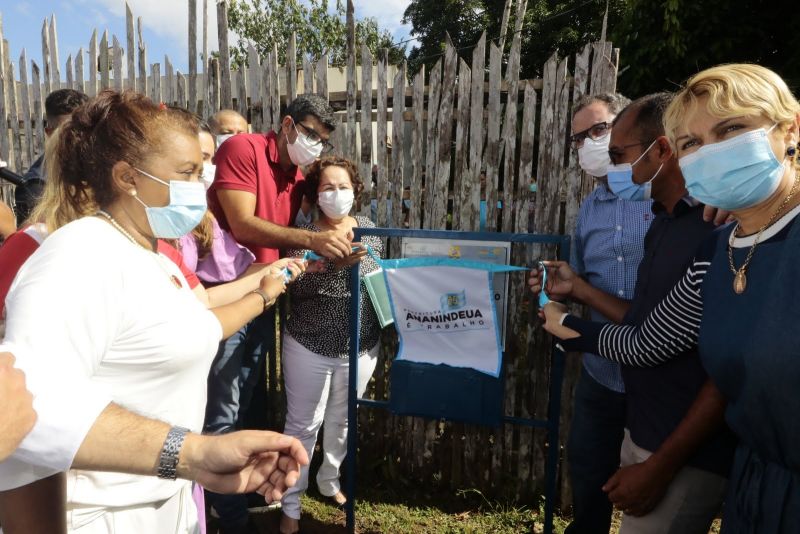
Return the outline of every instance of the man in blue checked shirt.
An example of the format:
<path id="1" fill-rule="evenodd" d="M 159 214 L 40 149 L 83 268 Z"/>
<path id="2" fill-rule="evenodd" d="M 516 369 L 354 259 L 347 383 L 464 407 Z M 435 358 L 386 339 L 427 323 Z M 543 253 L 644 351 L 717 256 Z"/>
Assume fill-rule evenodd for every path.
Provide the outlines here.
<path id="1" fill-rule="evenodd" d="M 624 299 L 632 299 L 639 264 L 644 252 L 644 236 L 653 217 L 650 201 L 630 201 L 619 198 L 608 188 L 605 173 L 610 162 L 608 152 L 611 125 L 614 118 L 630 101 L 622 95 L 604 93 L 586 96 L 576 103 L 572 120 L 572 147 L 577 150 L 580 167 L 597 180 L 597 186 L 581 205 L 575 233 L 572 268 L 593 286 Z M 623 382 L 619 365 L 593 354 L 583 354 L 583 365 L 576 389 L 574 413 L 567 448 L 573 492 L 573 520 L 565 532 L 569 534 L 609 533 L 612 505 L 602 487 L 618 469 L 626 419 L 626 405 Z M 592 309 L 591 319 L 608 321 L 603 315 Z"/>

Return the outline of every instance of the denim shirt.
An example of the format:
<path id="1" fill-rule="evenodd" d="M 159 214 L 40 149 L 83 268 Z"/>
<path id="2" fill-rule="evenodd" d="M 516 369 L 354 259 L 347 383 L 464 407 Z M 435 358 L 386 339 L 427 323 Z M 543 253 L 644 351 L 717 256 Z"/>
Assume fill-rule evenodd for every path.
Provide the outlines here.
<path id="1" fill-rule="evenodd" d="M 636 283 L 638 267 L 644 255 L 644 237 L 654 217 L 651 201 L 629 201 L 621 199 L 612 193 L 604 184 L 600 184 L 582 203 L 577 220 L 571 266 L 593 286 L 617 297 L 628 300 L 632 299 Z M 602 385 L 616 392 L 625 392 L 619 365 L 594 354 L 584 353 L 583 364 L 589 375 Z M 591 318 L 595 321 L 609 322 L 607 318 L 592 309 Z"/>

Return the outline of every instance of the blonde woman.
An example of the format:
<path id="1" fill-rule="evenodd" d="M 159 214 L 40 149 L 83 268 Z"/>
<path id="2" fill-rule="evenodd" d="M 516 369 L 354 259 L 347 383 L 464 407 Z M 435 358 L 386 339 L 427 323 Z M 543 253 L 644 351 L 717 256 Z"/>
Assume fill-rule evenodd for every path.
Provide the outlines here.
<path id="1" fill-rule="evenodd" d="M 707 69 L 692 77 L 674 99 L 665 115 L 665 128 L 678 156 L 689 194 L 703 202 L 732 212 L 735 220 L 701 247 L 684 278 L 639 328 L 588 323 L 571 316 L 558 304 L 546 306 L 547 329 L 562 338 L 566 350 L 590 350 L 630 365 L 659 365 L 693 344 L 698 344 L 702 361 L 715 386 L 727 400 L 726 421 L 740 440 L 729 480 L 722 530 L 725 534 L 795 532 L 800 521 L 800 427 L 796 422 L 800 407 L 797 386 L 800 382 L 800 350 L 793 328 L 798 322 L 800 262 L 800 188 L 798 156 L 800 105 L 781 78 L 769 69 L 749 64 L 731 64 Z"/>

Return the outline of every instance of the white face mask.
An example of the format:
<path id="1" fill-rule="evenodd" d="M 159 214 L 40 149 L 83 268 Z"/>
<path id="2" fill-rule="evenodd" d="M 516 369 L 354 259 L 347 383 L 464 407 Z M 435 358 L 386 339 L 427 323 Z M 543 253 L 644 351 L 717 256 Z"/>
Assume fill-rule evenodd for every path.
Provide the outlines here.
<path id="1" fill-rule="evenodd" d="M 587 137 L 584 141 L 583 145 L 578 149 L 578 158 L 580 167 L 588 174 L 594 177 L 601 177 L 607 175 L 607 167 L 611 164 L 608 150 L 610 139 L 610 133 L 597 140 Z"/>
<path id="2" fill-rule="evenodd" d="M 340 219 L 349 214 L 354 202 L 354 191 L 351 189 L 339 189 L 331 191 L 325 191 L 318 194 L 318 198 L 317 205 L 329 219 Z"/>
<path id="3" fill-rule="evenodd" d="M 213 163 L 207 162 L 203 162 L 203 169 L 202 173 L 200 177 L 201 181 L 204 185 L 207 191 L 214 181 L 216 167 Z"/>
<path id="4" fill-rule="evenodd" d="M 230 133 L 226 134 L 221 134 L 216 136 L 216 140 L 217 148 L 228 139 L 234 136 L 236 134 Z"/>
<path id="5" fill-rule="evenodd" d="M 297 135 L 294 143 L 290 143 L 287 134 L 287 148 L 290 159 L 295 166 L 307 166 L 314 162 L 321 154 L 323 147 L 321 143 L 314 145 L 309 139 L 298 131 L 296 125 L 292 123 Z"/>

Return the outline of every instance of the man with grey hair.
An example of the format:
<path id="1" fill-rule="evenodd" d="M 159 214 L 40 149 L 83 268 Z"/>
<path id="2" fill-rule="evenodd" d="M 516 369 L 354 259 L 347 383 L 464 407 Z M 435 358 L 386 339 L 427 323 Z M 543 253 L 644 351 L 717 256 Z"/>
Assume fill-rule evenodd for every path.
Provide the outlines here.
<path id="1" fill-rule="evenodd" d="M 580 207 L 573 244 L 572 266 L 576 273 L 588 280 L 592 285 L 621 298 L 632 299 L 637 270 L 644 253 L 644 236 L 652 220 L 651 201 L 632 201 L 619 198 L 608 188 L 605 170 L 610 163 L 608 151 L 612 123 L 615 117 L 631 101 L 620 94 L 601 93 L 582 97 L 573 109 L 571 144 L 577 150 L 580 167 L 597 181 L 597 186 Z M 573 521 L 565 532 L 569 534 L 608 534 L 610 526 L 612 505 L 602 487 L 617 470 L 620 464 L 620 451 L 626 419 L 626 405 L 623 381 L 619 365 L 594 354 L 584 354 L 582 369 L 575 392 L 575 406 L 567 449 L 573 493 Z M 591 310 L 592 320 L 608 320 L 595 310 Z"/>

